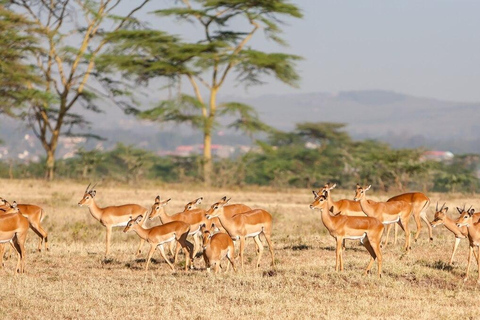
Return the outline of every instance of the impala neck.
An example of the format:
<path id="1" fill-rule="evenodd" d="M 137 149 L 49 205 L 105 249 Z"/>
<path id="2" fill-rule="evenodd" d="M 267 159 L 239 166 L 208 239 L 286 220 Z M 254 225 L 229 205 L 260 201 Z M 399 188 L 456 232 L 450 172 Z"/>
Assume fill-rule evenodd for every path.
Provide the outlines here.
<path id="1" fill-rule="evenodd" d="M 321 212 L 321 218 L 324 225 L 329 231 L 335 230 L 335 228 L 333 220 L 331 215 L 330 215 L 328 210 L 322 209 Z"/>
<path id="2" fill-rule="evenodd" d="M 171 217 L 166 214 L 165 207 L 161 207 L 159 210 L 159 216 L 162 223 L 163 224 L 173 221 Z"/>
<path id="3" fill-rule="evenodd" d="M 220 213 L 216 217 L 224 229 L 232 236 L 233 236 L 231 232 L 235 231 L 234 230 L 234 228 L 233 228 L 235 224 L 231 216 L 225 214 L 225 210 L 223 207 L 220 209 L 218 209 Z"/>
<path id="4" fill-rule="evenodd" d="M 375 207 L 368 201 L 367 202 L 366 196 L 363 196 L 359 201 L 362 211 L 368 216 L 375 217 L 379 216 L 376 213 Z"/>
<path id="5" fill-rule="evenodd" d="M 148 233 L 149 235 L 148 229 L 143 228 L 140 224 L 134 224 L 132 227 L 133 231 L 135 231 L 139 237 L 145 240 L 149 239 L 148 238 Z"/>
<path id="6" fill-rule="evenodd" d="M 461 229 L 466 230 L 462 227 L 458 227 L 453 219 L 445 215 L 445 219 L 443 221 L 444 226 L 450 231 L 454 233 L 458 233 L 459 229 L 461 231 L 463 230 Z M 465 232 L 461 232 L 462 234 Z"/>
<path id="7" fill-rule="evenodd" d="M 101 208 L 100 209 L 93 198 L 92 199 L 91 204 L 87 206 L 91 214 L 96 220 L 100 221 L 103 211 Z"/>

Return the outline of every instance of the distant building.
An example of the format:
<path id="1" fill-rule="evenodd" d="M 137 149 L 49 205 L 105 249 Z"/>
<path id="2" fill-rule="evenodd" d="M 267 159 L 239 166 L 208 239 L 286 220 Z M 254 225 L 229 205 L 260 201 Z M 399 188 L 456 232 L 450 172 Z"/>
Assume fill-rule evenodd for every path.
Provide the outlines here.
<path id="1" fill-rule="evenodd" d="M 430 160 L 441 162 L 449 161 L 453 159 L 454 158 L 454 154 L 452 152 L 448 151 L 427 151 L 423 153 L 422 157 L 423 161 Z"/>

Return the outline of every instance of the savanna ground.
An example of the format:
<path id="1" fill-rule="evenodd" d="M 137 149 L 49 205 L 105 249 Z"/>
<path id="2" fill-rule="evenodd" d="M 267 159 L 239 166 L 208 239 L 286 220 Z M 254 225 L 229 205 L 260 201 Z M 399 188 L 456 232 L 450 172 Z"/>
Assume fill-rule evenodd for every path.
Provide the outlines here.
<path id="1" fill-rule="evenodd" d="M 355 241 L 348 242 L 344 257 L 346 270 L 340 274 L 334 271 L 335 262 L 334 241 L 323 226 L 318 212 L 308 209 L 313 197 L 310 190 L 287 189 L 205 190 L 201 186 L 159 185 L 149 183 L 132 186 L 103 183 L 97 186 L 97 203 L 101 206 L 129 203 L 136 203 L 151 207 L 157 194 L 172 200 L 166 208 L 169 214 L 181 211 L 185 203 L 201 196 L 205 198 L 202 207 L 207 207 L 225 195 L 233 197 L 231 203 L 244 203 L 252 207 L 264 208 L 272 214 L 274 219 L 273 239 L 275 247 L 277 270 L 271 270 L 269 253 L 266 246 L 260 269 L 254 269 L 255 255 L 253 241 L 249 240 L 246 250 L 247 264 L 244 272 L 213 274 L 206 273 L 202 259 L 195 259 L 196 270 L 185 272 L 179 265 L 173 274 L 158 252 L 154 253 L 154 261 L 148 272 L 144 272 L 146 244 L 141 257 L 135 257 L 134 252 L 139 241 L 135 233 L 124 234 L 120 228 L 113 230 L 111 258 L 104 260 L 105 230 L 90 214 L 87 208 L 77 206 L 87 184 L 69 181 L 52 183 L 28 180 L 0 180 L 2 187 L 0 196 L 22 203 L 38 204 L 46 209 L 47 216 L 43 223 L 49 234 L 50 251 L 46 253 L 35 253 L 38 237 L 30 230 L 27 242 L 26 274 L 13 276 L 16 258 L 10 258 L 0 272 L 0 319 L 81 319 L 180 318 L 203 319 L 271 318 L 294 319 L 325 318 L 335 319 L 392 318 L 436 318 L 440 319 L 479 318 L 478 296 L 480 286 L 476 285 L 477 267 L 473 266 L 470 278 L 465 284 L 462 279 L 465 273 L 468 243 L 465 239 L 460 245 L 454 266 L 447 265 L 455 237 L 443 227 L 434 229 L 434 241 L 429 243 L 425 226 L 418 242 L 413 242 L 411 254 L 404 254 L 402 247 L 404 237 L 400 232 L 397 246 L 390 245 L 384 250 L 383 279 L 374 275 L 362 276 L 369 259 L 367 251 Z M 475 195 L 447 194 L 429 194 L 432 203 L 427 213 L 431 221 L 436 201 L 448 203 L 450 217 L 457 217 L 454 206 L 473 205 L 480 208 L 480 199 Z M 333 190 L 333 199 L 352 198 L 354 194 L 353 190 Z M 391 195 L 371 193 L 372 200 L 385 200 Z M 412 235 L 416 230 L 412 220 Z"/>

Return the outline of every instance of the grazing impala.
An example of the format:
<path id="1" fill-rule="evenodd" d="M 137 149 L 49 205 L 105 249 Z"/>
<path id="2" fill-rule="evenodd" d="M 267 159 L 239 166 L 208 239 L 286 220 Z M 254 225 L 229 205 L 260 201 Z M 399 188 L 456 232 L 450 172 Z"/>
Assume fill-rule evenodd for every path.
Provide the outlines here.
<path id="1" fill-rule="evenodd" d="M 202 224 L 201 231 L 203 238 L 204 259 L 207 267 L 208 272 L 213 265 L 215 274 L 219 272 L 221 260 L 226 257 L 229 261 L 235 271 L 237 271 L 233 260 L 234 258 L 234 244 L 230 236 L 226 233 L 219 233 L 213 234 L 212 231 L 213 228 L 209 229 L 205 224 Z M 226 271 L 228 272 L 228 263 Z"/>
<path id="2" fill-rule="evenodd" d="M 422 220 L 426 223 L 428 230 L 429 234 L 429 238 L 432 242 L 433 238 L 433 234 L 432 227 L 430 224 L 426 215 L 426 210 L 430 204 L 430 200 L 425 194 L 418 192 L 409 192 L 411 193 L 406 193 L 395 196 L 387 200 L 387 202 L 396 201 L 403 201 L 408 202 L 412 205 L 413 215 L 417 230 L 414 240 L 417 241 L 420 234 L 422 228 L 421 221 Z M 385 243 L 389 242 L 388 241 L 391 225 L 388 225 L 386 234 L 386 238 Z M 394 244 L 396 244 L 397 239 L 396 224 L 395 226 L 395 231 Z"/>
<path id="3" fill-rule="evenodd" d="M 436 211 L 433 219 L 430 223 L 433 228 L 443 225 L 450 231 L 455 235 L 455 242 L 452 254 L 450 259 L 449 264 L 453 264 L 454 257 L 459 244 L 461 239 L 464 239 L 468 237 L 468 231 L 465 226 L 461 227 L 457 226 L 455 221 L 447 216 L 448 207 L 445 207 L 445 202 L 439 210 L 437 202 Z M 477 223 L 480 219 L 480 214 L 475 214 L 473 217 L 473 223 Z"/>
<path id="4" fill-rule="evenodd" d="M 144 229 L 141 225 L 143 218 L 141 215 L 136 218 L 133 218 L 127 222 L 127 224 L 124 230 L 125 233 L 131 230 L 135 231 L 139 237 L 148 242 L 151 246 L 147 259 L 145 271 L 147 272 L 151 258 L 156 248 L 159 247 L 162 256 L 172 270 L 175 270 L 174 265 L 166 258 L 163 245 L 173 241 L 177 241 L 185 251 L 185 256 L 186 260 L 185 265 L 185 271 L 188 270 L 189 263 L 193 265 L 193 255 L 192 257 L 193 245 L 186 239 L 190 231 L 190 225 L 180 221 L 175 221 L 153 227 L 149 229 Z"/>
<path id="5" fill-rule="evenodd" d="M 408 222 L 412 213 L 412 206 L 409 202 L 401 201 L 382 202 L 368 201 L 366 199 L 366 193 L 372 186 L 362 187 L 357 184 L 354 200 L 359 202 L 363 210 L 367 216 L 376 218 L 382 222 L 383 224 L 398 223 L 405 232 L 405 250 L 407 251 L 411 249 L 410 244 L 410 234 Z"/>
<path id="6" fill-rule="evenodd" d="M 23 273 L 25 266 L 25 255 L 26 251 L 24 246 L 29 227 L 29 221 L 21 213 L 20 215 L 16 202 L 8 206 L 8 208 L 1 210 L 0 219 L 0 243 L 4 243 L 11 242 L 18 253 L 18 257 L 16 269 L 16 273 Z M 3 258 L 3 251 L 2 256 Z"/>
<path id="7" fill-rule="evenodd" d="M 92 216 L 104 226 L 106 227 L 106 247 L 105 256 L 109 256 L 110 249 L 111 233 L 113 227 L 125 227 L 131 218 L 135 218 L 141 215 L 143 216 L 145 221 L 149 211 L 144 207 L 137 204 L 128 204 L 117 206 L 110 206 L 102 208 L 98 207 L 94 199 L 96 194 L 96 190 L 94 190 L 95 184 L 89 191 L 90 183 L 86 189 L 83 197 L 78 204 L 80 206 L 87 206 Z M 143 244 L 143 239 L 142 239 L 139 246 L 138 252 Z"/>
<path id="8" fill-rule="evenodd" d="M 468 231 L 469 247 L 469 253 L 468 258 L 466 275 L 463 281 L 466 281 L 468 277 L 471 260 L 472 253 L 474 252 L 474 247 L 480 248 L 480 223 L 473 223 L 473 217 L 475 213 L 475 209 L 471 208 L 465 211 L 465 208 L 461 209 L 457 207 L 457 209 L 460 213 L 460 217 L 457 219 L 456 223 L 458 227 L 466 227 Z M 480 253 L 477 248 L 477 254 L 476 256 L 478 268 L 478 274 L 477 283 L 480 283 Z"/>
<path id="9" fill-rule="evenodd" d="M 313 191 L 315 198 L 314 202 L 310 206 L 311 209 L 319 209 L 321 214 L 321 218 L 324 225 L 327 229 L 332 237 L 336 238 L 336 271 L 343 271 L 343 255 L 342 244 L 345 239 L 354 240 L 359 240 L 371 255 L 371 259 L 364 273 L 368 274 L 375 260 L 378 259 L 378 276 L 381 277 L 382 267 L 382 255 L 380 247 L 381 239 L 384 229 L 384 225 L 376 218 L 364 216 L 348 216 L 338 213 L 332 216 L 329 212 L 328 205 L 328 201 L 325 195 L 319 195 L 317 192 Z M 333 210 L 333 205 L 330 209 Z"/>
<path id="10" fill-rule="evenodd" d="M 30 227 L 40 238 L 38 245 L 38 251 L 41 252 L 43 242 L 44 242 L 45 250 L 48 251 L 48 235 L 41 225 L 41 221 L 45 218 L 45 211 L 40 207 L 36 205 L 24 204 L 16 204 L 21 214 L 27 218 L 30 224 Z M 8 202 L 4 199 L 0 197 L 0 208 L 7 207 Z"/>
<path id="11" fill-rule="evenodd" d="M 252 236 L 257 246 L 258 256 L 256 266 L 258 269 L 263 249 L 263 245 L 258 236 L 263 233 L 267 242 L 271 256 L 273 269 L 275 266 L 273 244 L 271 240 L 272 224 L 272 215 L 263 209 L 255 209 L 250 211 L 234 214 L 225 210 L 226 206 L 230 199 L 227 200 L 225 196 L 221 201 L 214 204 L 211 207 L 207 212 L 207 218 L 211 219 L 217 216 L 223 228 L 225 229 L 232 239 L 240 240 L 240 256 L 243 270 L 244 262 L 243 255 L 245 243 L 245 239 Z"/>

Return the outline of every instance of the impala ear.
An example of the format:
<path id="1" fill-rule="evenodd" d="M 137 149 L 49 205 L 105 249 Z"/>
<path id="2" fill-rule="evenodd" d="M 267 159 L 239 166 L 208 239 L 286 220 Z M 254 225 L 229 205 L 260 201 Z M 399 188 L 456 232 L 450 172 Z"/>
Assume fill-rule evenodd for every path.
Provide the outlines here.
<path id="1" fill-rule="evenodd" d="M 225 196 L 221 198 L 221 201 L 226 201 L 227 197 Z"/>
<path id="2" fill-rule="evenodd" d="M 140 215 L 136 217 L 135 222 L 135 223 L 139 224 L 137 223 L 140 223 L 143 218 L 143 215 Z"/>
<path id="3" fill-rule="evenodd" d="M 197 199 L 195 203 L 198 205 L 199 203 L 200 205 L 203 200 L 203 197 L 201 197 Z"/>
<path id="4" fill-rule="evenodd" d="M 336 186 L 336 184 L 334 184 L 328 189 L 330 190 L 334 189 Z"/>
<path id="5" fill-rule="evenodd" d="M 203 222 L 200 226 L 200 228 L 205 228 L 206 226 L 205 222 L 204 224 Z"/>
<path id="6" fill-rule="evenodd" d="M 471 217 L 475 212 L 475 209 L 473 208 L 471 208 L 468 212 Z"/>
<path id="7" fill-rule="evenodd" d="M 370 189 L 371 187 L 371 185 L 370 185 L 363 191 L 366 191 Z"/>
<path id="8" fill-rule="evenodd" d="M 312 190 L 312 192 L 315 198 L 319 197 L 318 193 L 314 190 Z"/>
<path id="9" fill-rule="evenodd" d="M 162 207 L 168 204 L 171 200 L 171 198 L 170 198 L 166 200 L 161 204 Z"/>
<path id="10" fill-rule="evenodd" d="M 232 198 L 227 198 L 229 199 L 225 200 L 225 204 L 228 204 L 231 199 Z"/>
<path id="11" fill-rule="evenodd" d="M 96 190 L 92 190 L 88 193 L 90 194 L 92 198 L 95 197 L 96 193 Z"/>
<path id="12" fill-rule="evenodd" d="M 15 200 L 12 205 L 13 208 L 17 208 L 17 204 Z"/>
<path id="13" fill-rule="evenodd" d="M 443 208 L 442 212 L 443 210 L 445 214 L 447 211 L 448 213 L 448 209 L 450 208 L 447 207 Z"/>
<path id="14" fill-rule="evenodd" d="M 160 197 L 158 194 L 156 198 L 155 199 L 156 204 L 158 202 L 160 202 Z"/>
<path id="15" fill-rule="evenodd" d="M 334 212 L 334 208 L 332 205 L 329 210 L 333 215 Z"/>
<path id="16" fill-rule="evenodd" d="M 461 213 L 462 215 L 463 210 L 461 208 L 457 207 L 456 208 L 460 215 Z"/>

